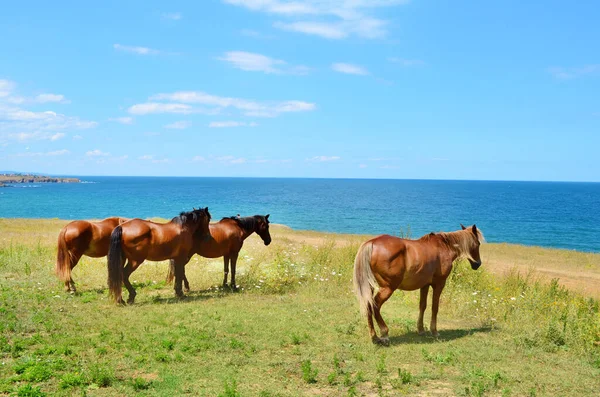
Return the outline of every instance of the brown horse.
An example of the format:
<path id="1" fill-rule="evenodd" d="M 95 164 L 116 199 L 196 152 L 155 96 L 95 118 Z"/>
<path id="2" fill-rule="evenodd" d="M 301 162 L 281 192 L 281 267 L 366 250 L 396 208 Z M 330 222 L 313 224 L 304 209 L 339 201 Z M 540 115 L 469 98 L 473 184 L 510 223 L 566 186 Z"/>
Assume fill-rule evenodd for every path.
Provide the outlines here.
<path id="1" fill-rule="evenodd" d="M 209 226 L 209 231 L 210 235 L 206 238 L 198 235 L 194 235 L 194 247 L 191 255 L 196 254 L 208 258 L 213 258 L 224 257 L 224 275 L 223 286 L 227 288 L 227 281 L 229 270 L 229 261 L 231 264 L 231 287 L 235 292 L 237 288 L 235 280 L 237 258 L 245 240 L 253 233 L 257 233 L 267 247 L 271 242 L 271 237 L 269 231 L 269 213 L 265 216 L 257 215 L 249 217 L 236 217 L 224 218 L 220 221 Z M 174 260 L 171 264 L 167 278 L 167 284 L 172 281 L 175 274 Z M 189 291 L 189 283 L 184 273 L 183 279 L 186 291 Z"/>
<path id="2" fill-rule="evenodd" d="M 129 277 L 145 260 L 158 261 L 173 259 L 175 270 L 175 292 L 178 297 L 183 297 L 181 284 L 183 273 L 183 267 L 189 260 L 193 246 L 193 234 L 204 236 L 208 234 L 208 227 L 210 220 L 210 214 L 207 208 L 182 213 L 166 224 L 162 224 L 138 219 L 134 219 L 117 226 L 111 234 L 108 256 L 108 283 L 110 294 L 118 304 L 123 304 L 122 293 L 122 283 L 126 287 L 129 293 L 128 303 L 132 304 L 135 300 L 136 292 L 129 281 Z M 123 268 L 126 259 L 128 264 Z"/>
<path id="3" fill-rule="evenodd" d="M 128 219 L 117 217 L 110 217 L 98 222 L 94 222 L 82 220 L 73 221 L 64 226 L 58 237 L 58 241 L 57 258 L 55 270 L 58 277 L 65 285 L 65 290 L 75 294 L 76 291 L 75 284 L 71 276 L 72 269 L 77 265 L 80 258 L 84 255 L 95 258 L 103 257 L 108 254 L 110 240 L 110 236 L 114 228 Z"/>
<path id="4" fill-rule="evenodd" d="M 359 301 L 361 312 L 367 316 L 371 339 L 374 343 L 389 344 L 388 328 L 380 313 L 381 306 L 388 300 L 396 289 L 400 289 L 410 291 L 420 289 L 420 312 L 417 326 L 419 334 L 424 334 L 423 318 L 426 307 L 429 285 L 433 290 L 432 313 L 430 329 L 433 336 L 437 336 L 437 317 L 440 295 L 451 272 L 454 261 L 460 258 L 468 259 L 473 270 L 477 270 L 481 264 L 479 249 L 480 243 L 484 240 L 483 235 L 475 225 L 466 228 L 461 224 L 462 230 L 446 233 L 431 233 L 416 240 L 408 240 L 386 235 L 379 236 L 362 244 L 357 253 L 354 265 L 354 289 Z M 373 324 L 373 314 L 381 331 L 381 339 L 377 337 Z M 375 289 L 379 290 L 373 295 Z"/>

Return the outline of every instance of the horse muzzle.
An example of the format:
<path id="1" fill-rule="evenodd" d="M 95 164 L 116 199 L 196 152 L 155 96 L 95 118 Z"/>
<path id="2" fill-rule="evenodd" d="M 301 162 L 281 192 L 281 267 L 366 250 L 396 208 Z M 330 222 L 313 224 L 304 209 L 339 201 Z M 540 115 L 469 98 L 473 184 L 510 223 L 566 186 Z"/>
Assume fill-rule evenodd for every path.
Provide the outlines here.
<path id="1" fill-rule="evenodd" d="M 472 269 L 475 270 L 476 270 L 481 266 L 481 262 L 479 262 L 469 261 Z"/>
<path id="2" fill-rule="evenodd" d="M 265 246 L 267 246 L 271 243 L 271 239 L 264 241 Z"/>

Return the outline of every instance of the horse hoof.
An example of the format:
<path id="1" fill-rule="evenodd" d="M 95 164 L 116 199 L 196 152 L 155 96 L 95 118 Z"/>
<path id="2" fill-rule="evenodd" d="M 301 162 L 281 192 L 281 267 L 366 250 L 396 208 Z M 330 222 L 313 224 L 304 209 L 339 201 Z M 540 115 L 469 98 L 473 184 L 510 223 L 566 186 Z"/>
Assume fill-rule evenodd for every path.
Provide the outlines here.
<path id="1" fill-rule="evenodd" d="M 239 292 L 239 288 L 236 286 L 232 286 L 231 289 L 233 292 Z"/>
<path id="2" fill-rule="evenodd" d="M 183 291 L 186 293 L 189 293 L 190 292 L 190 288 L 189 287 L 185 287 Z"/>
<path id="3" fill-rule="evenodd" d="M 426 331 L 424 330 L 419 330 L 418 333 L 419 336 L 424 336 L 426 335 Z"/>
<path id="4" fill-rule="evenodd" d="M 435 331 L 431 331 L 433 332 L 431 333 L 434 338 L 438 338 L 439 336 L 439 332 Z"/>
<path id="5" fill-rule="evenodd" d="M 374 337 L 372 340 L 374 344 L 382 346 L 388 346 L 390 345 L 390 341 L 388 337 L 382 338 L 380 338 Z"/>
<path id="6" fill-rule="evenodd" d="M 125 301 L 121 298 L 117 300 L 116 303 L 119 306 L 125 306 Z"/>

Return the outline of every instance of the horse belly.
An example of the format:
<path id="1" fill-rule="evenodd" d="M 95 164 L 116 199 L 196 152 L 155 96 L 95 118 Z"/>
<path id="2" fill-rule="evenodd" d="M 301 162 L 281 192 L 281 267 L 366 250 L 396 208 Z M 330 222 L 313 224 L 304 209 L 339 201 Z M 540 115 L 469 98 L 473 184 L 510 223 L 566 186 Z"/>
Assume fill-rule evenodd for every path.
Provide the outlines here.
<path id="1" fill-rule="evenodd" d="M 422 288 L 424 286 L 431 284 L 433 280 L 433 272 L 424 269 L 416 272 L 406 271 L 402 280 L 399 287 L 400 289 L 410 291 Z"/>

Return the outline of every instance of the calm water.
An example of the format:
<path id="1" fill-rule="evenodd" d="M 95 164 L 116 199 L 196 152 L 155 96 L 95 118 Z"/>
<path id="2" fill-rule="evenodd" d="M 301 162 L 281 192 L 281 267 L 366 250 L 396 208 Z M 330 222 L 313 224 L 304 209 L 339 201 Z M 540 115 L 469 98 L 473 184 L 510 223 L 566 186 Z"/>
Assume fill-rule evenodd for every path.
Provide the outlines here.
<path id="1" fill-rule="evenodd" d="M 0 217 L 49 218 L 73 219 L 100 218 L 115 215 L 130 217 L 171 217 L 194 206 L 208 206 L 214 219 L 239 213 L 243 215 L 270 213 L 272 222 L 286 224 L 293 228 L 346 233 L 379 234 L 385 233 L 397 235 L 410 226 L 413 238 L 432 231 L 457 230 L 461 222 L 466 225 L 475 223 L 483 230 L 489 242 L 506 242 L 600 252 L 600 184 L 582 183 L 380 180 L 212 178 L 103 177 L 82 177 L 86 181 L 94 183 L 32 185 L 0 189 Z"/>

